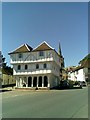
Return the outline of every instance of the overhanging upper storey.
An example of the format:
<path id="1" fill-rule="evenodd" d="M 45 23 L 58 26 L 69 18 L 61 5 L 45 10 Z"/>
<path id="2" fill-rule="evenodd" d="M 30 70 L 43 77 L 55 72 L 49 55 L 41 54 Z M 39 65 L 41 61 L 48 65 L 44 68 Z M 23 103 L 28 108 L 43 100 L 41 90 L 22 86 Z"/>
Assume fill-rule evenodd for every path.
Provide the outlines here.
<path id="1" fill-rule="evenodd" d="M 34 49 L 28 45 L 26 44 L 25 44 L 13 51 L 14 52 L 9 53 L 11 59 L 10 63 L 13 65 L 14 64 L 30 64 L 34 63 L 47 62 L 53 62 L 53 61 L 60 66 L 61 66 L 61 60 L 60 55 L 56 52 L 54 48 L 52 48 L 49 44 L 44 41 L 44 42 L 39 45 L 35 48 Z"/>

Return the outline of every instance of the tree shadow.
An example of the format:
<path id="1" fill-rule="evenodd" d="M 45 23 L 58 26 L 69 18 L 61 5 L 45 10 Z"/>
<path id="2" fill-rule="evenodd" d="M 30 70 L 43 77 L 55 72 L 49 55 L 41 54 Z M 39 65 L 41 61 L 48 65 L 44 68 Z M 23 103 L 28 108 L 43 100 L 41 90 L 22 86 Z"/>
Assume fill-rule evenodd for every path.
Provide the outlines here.
<path id="1" fill-rule="evenodd" d="M 50 89 L 53 90 L 71 90 L 80 89 L 84 89 L 82 87 L 78 86 L 76 87 L 55 87 Z"/>
<path id="2" fill-rule="evenodd" d="M 4 92 L 8 92 L 13 90 L 0 90 L 0 93 Z"/>

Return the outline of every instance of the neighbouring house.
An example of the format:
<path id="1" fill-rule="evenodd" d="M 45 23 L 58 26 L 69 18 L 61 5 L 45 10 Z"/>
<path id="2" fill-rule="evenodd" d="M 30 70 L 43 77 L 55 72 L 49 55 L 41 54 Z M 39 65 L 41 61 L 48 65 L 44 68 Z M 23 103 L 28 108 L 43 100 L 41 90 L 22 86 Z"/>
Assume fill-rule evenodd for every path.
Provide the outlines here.
<path id="1" fill-rule="evenodd" d="M 77 68 L 76 66 L 74 70 L 69 72 L 68 75 L 68 79 L 74 81 L 85 81 L 85 77 L 84 68 L 83 66 L 77 66 Z"/>
<path id="2" fill-rule="evenodd" d="M 44 42 L 39 45 L 35 48 L 34 49 L 30 46 L 27 44 L 25 44 L 17 48 L 12 52 L 9 53 L 11 59 L 11 63 L 13 66 L 13 74 L 16 80 L 16 88 L 23 88 L 36 89 L 34 88 L 43 89 L 49 89 L 55 87 L 59 85 L 61 79 L 60 76 L 61 63 L 63 63 L 61 55 L 57 53 L 55 49 L 50 46 L 49 44 L 44 41 Z"/>
<path id="3" fill-rule="evenodd" d="M 90 54 L 89 54 L 83 58 L 79 63 L 80 65 L 84 67 L 85 79 L 86 82 L 90 84 Z"/>
<path id="4" fill-rule="evenodd" d="M 12 72 L 11 72 L 8 70 L 4 68 L 2 68 L 1 70 L 2 72 L 1 79 L 2 83 L 1 81 L 2 86 L 4 86 L 15 85 L 15 83 L 16 83 L 14 78 Z"/>
<path id="5" fill-rule="evenodd" d="M 12 85 L 15 85 L 15 80 L 13 76 L 13 72 L 11 67 L 6 66 L 5 59 L 2 54 L 0 50 L 0 87 Z"/>
<path id="6" fill-rule="evenodd" d="M 77 66 L 70 66 L 66 68 L 66 70 L 68 74 L 68 79 L 70 80 L 74 80 L 72 81 L 76 80 L 74 78 L 75 74 L 74 76 L 75 73 L 73 72 L 76 67 Z"/>
<path id="7" fill-rule="evenodd" d="M 82 59 L 79 63 L 79 66 L 76 66 L 72 71 L 71 69 L 68 73 L 68 78 L 69 80 L 78 81 L 82 81 L 89 82 L 90 80 L 89 81 L 90 75 L 90 54 L 88 55 Z"/>

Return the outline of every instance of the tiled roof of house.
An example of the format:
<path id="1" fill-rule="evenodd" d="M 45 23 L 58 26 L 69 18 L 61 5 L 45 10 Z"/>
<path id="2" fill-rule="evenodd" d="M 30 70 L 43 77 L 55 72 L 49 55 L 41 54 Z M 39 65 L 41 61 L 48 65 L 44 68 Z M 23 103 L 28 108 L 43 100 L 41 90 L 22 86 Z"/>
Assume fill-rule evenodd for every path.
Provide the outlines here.
<path id="1" fill-rule="evenodd" d="M 75 71 L 73 70 L 77 67 L 75 66 L 69 66 L 71 67 L 67 67 L 66 70 L 66 71 L 70 72 Z"/>
<path id="2" fill-rule="evenodd" d="M 33 51 L 37 51 L 50 50 L 54 50 L 54 48 L 52 48 L 49 44 L 44 41 L 43 43 L 42 43 L 34 49 L 33 50 Z"/>
<path id="3" fill-rule="evenodd" d="M 29 44 L 25 44 L 21 46 L 12 52 L 8 53 L 11 54 L 24 52 L 28 52 L 32 51 L 33 48 L 28 45 Z"/>
<path id="4" fill-rule="evenodd" d="M 87 59 L 81 62 L 81 66 L 85 67 L 86 68 L 90 68 L 90 59 Z"/>
<path id="5" fill-rule="evenodd" d="M 90 68 L 90 54 L 87 55 L 87 56 L 82 59 L 79 63 L 80 64 L 82 64 L 80 65 L 86 68 Z"/>
<path id="6" fill-rule="evenodd" d="M 83 58 L 80 62 L 81 62 L 87 59 L 90 59 L 90 54 L 89 54 Z"/>
<path id="7" fill-rule="evenodd" d="M 86 60 L 82 61 L 81 65 L 76 67 L 71 71 L 73 72 L 79 70 L 83 68 L 90 68 L 90 60 Z"/>
<path id="8" fill-rule="evenodd" d="M 76 71 L 81 69 L 85 67 L 81 66 L 78 66 L 72 71 Z"/>
<path id="9" fill-rule="evenodd" d="M 64 57 L 59 55 L 57 51 L 53 48 L 46 42 L 45 41 L 43 42 L 35 48 L 34 49 L 27 44 L 25 44 L 19 47 L 15 50 L 7 54 L 11 55 L 9 54 L 19 53 L 28 52 L 32 52 L 43 51 L 50 50 L 54 50 L 58 56 L 62 58 L 62 62 L 64 59 Z"/>

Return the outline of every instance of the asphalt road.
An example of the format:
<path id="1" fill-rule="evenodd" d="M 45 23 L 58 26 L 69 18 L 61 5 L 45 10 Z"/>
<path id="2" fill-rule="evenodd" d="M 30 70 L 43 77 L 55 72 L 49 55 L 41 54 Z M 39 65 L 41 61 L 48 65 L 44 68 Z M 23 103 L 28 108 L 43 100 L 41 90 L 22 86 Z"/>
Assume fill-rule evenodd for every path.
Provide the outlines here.
<path id="1" fill-rule="evenodd" d="M 2 117 L 5 118 L 88 118 L 88 89 L 86 88 L 84 88 L 82 89 L 63 90 L 59 90 L 43 91 L 35 91 L 37 92 L 31 91 L 20 91 L 16 90 L 14 91 L 4 92 L 2 95 Z"/>

